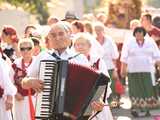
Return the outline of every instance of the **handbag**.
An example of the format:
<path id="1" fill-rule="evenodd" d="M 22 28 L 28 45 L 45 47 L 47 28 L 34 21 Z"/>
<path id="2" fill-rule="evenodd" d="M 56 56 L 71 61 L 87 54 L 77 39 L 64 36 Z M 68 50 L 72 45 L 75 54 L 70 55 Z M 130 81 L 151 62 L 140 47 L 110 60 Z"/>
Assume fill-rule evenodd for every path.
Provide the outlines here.
<path id="1" fill-rule="evenodd" d="M 115 91 L 116 93 L 122 95 L 120 94 L 124 94 L 125 90 L 124 92 L 124 87 L 119 79 L 115 81 Z"/>

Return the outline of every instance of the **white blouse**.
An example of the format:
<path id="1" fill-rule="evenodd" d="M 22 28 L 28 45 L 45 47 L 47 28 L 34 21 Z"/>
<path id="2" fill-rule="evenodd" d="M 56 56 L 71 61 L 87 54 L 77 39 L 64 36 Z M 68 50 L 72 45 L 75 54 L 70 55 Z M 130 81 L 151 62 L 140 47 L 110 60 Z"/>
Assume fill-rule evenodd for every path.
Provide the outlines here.
<path id="1" fill-rule="evenodd" d="M 105 36 L 105 40 L 103 45 L 102 46 L 104 50 L 104 54 L 103 59 L 104 60 L 108 70 L 116 68 L 115 67 L 115 66 L 113 62 L 113 59 L 118 59 L 119 55 L 117 47 L 115 43 L 112 39 L 111 37 L 107 36 Z"/>
<path id="2" fill-rule="evenodd" d="M 139 46 L 137 43 L 135 38 L 134 38 L 131 40 L 126 41 L 126 43 L 124 43 L 122 50 L 121 58 L 121 62 L 123 62 L 127 64 L 128 66 L 128 72 L 152 72 L 154 68 L 154 63 L 155 61 L 160 60 L 160 53 L 158 48 L 156 44 L 153 40 L 146 37 L 144 42 L 143 46 Z"/>
<path id="3" fill-rule="evenodd" d="M 4 95 L 12 95 L 12 96 L 16 94 L 17 90 L 16 88 L 11 81 L 9 73 L 10 71 L 8 66 L 4 60 L 0 57 L 0 85 L 4 90 Z"/>

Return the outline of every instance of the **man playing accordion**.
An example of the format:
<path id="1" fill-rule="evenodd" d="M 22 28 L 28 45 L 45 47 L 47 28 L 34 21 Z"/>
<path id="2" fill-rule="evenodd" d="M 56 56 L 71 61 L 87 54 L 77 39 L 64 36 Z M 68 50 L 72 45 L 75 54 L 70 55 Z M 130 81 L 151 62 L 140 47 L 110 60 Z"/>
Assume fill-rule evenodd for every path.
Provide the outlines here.
<path id="1" fill-rule="evenodd" d="M 39 69 L 40 62 L 43 60 L 58 60 L 60 59 L 65 60 L 69 60 L 69 62 L 70 62 L 87 66 L 89 66 L 89 65 L 88 61 L 86 57 L 80 54 L 80 55 L 72 51 L 69 47 L 71 44 L 70 35 L 68 31 L 68 28 L 61 22 L 59 22 L 51 26 L 51 30 L 49 32 L 47 37 L 48 39 L 48 43 L 51 49 L 42 52 L 37 56 L 28 69 L 28 73 L 27 77 L 22 80 L 22 84 L 23 88 L 30 89 L 28 88 L 33 88 L 35 91 L 40 92 L 43 90 L 44 85 L 43 81 L 38 79 Z M 99 110 L 99 106 L 97 104 L 98 108 Z"/>

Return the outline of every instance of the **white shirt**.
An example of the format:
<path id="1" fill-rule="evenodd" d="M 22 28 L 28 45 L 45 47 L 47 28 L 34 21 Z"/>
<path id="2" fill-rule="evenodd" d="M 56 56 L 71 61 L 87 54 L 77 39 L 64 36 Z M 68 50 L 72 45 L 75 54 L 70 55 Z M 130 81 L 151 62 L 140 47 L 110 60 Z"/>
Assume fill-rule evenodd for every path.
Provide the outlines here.
<path id="1" fill-rule="evenodd" d="M 18 66 L 17 67 L 22 69 L 22 57 L 16 59 L 15 60 L 13 63 L 14 63 Z M 35 57 L 36 56 L 32 56 L 32 62 L 31 63 L 34 61 Z M 28 69 L 27 67 L 26 70 Z"/>
<path id="2" fill-rule="evenodd" d="M 154 62 L 158 60 L 160 60 L 160 53 L 158 48 L 156 44 L 153 40 L 148 38 L 149 37 L 146 37 L 144 43 L 142 47 L 140 47 L 137 43 L 135 38 L 131 39 L 133 40 L 128 40 L 123 46 L 122 50 L 121 61 L 127 64 L 128 64 L 128 72 L 152 72 L 154 68 Z"/>
<path id="3" fill-rule="evenodd" d="M 54 50 L 50 50 L 41 52 L 37 57 L 36 55 L 36 57 L 29 67 L 28 70 L 28 74 L 27 76 L 31 77 L 38 78 L 39 69 L 40 61 L 43 60 L 55 60 L 55 58 L 51 55 L 53 52 L 57 54 L 56 55 L 60 57 L 60 58 L 64 60 L 68 60 L 69 57 L 72 57 L 78 54 L 73 51 L 67 48 L 61 55 L 58 55 L 58 52 Z M 70 62 L 80 64 L 89 66 L 89 63 L 87 59 L 84 55 L 79 55 L 70 60 Z"/>
<path id="4" fill-rule="evenodd" d="M 105 40 L 103 45 L 102 46 L 104 50 L 104 54 L 103 59 L 104 60 L 108 70 L 116 68 L 115 67 L 115 66 L 113 62 L 113 59 L 118 59 L 119 55 L 117 47 L 115 43 L 114 42 L 111 37 L 107 36 L 105 36 Z"/>
<path id="5" fill-rule="evenodd" d="M 99 70 L 98 71 L 103 73 L 104 74 L 109 77 L 109 75 L 108 70 L 104 61 L 101 57 L 99 63 L 99 64 L 98 68 L 99 66 Z M 91 54 L 90 59 L 89 61 L 91 66 L 95 63 L 96 63 L 99 58 L 95 57 L 97 56 L 92 55 Z"/>
<path id="6" fill-rule="evenodd" d="M 12 95 L 12 96 L 16 94 L 17 91 L 16 88 L 11 81 L 9 74 L 9 69 L 7 68 L 9 68 L 5 61 L 0 57 L 0 85 L 4 90 L 4 95 Z"/>
<path id="7" fill-rule="evenodd" d="M 100 58 L 100 59 L 99 64 L 98 68 L 99 66 L 98 72 L 102 72 L 104 74 L 108 77 L 110 78 L 108 71 L 108 70 L 105 63 L 103 59 Z M 99 58 L 95 57 L 97 56 L 92 55 L 91 54 L 90 59 L 89 61 L 91 66 L 96 62 L 97 62 L 97 61 Z M 111 87 L 110 89 L 111 82 L 111 80 L 108 84 L 107 94 L 106 98 L 108 98 L 112 92 Z"/>

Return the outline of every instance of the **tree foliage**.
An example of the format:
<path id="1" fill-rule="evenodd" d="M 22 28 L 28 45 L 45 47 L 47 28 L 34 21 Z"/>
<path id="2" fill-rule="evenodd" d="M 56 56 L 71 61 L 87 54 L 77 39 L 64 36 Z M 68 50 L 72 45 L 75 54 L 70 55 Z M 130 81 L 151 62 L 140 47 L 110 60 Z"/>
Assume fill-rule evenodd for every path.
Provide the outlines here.
<path id="1" fill-rule="evenodd" d="M 122 28 L 129 28 L 129 22 L 133 19 L 139 19 L 139 18 L 141 14 L 142 1 L 140 0 L 101 0 L 101 1 L 103 4 L 106 3 L 108 4 L 108 18 L 106 22 L 106 25 L 114 25 L 115 27 Z"/>
<path id="2" fill-rule="evenodd" d="M 38 20 L 39 20 L 40 24 L 45 24 L 49 15 L 48 10 L 47 4 L 47 0 L 0 0 L 0 3 L 6 2 L 17 7 L 21 7 L 25 10 L 32 14 L 35 14 L 36 15 Z"/>
<path id="3" fill-rule="evenodd" d="M 160 6 L 160 0 L 146 0 L 146 2 L 147 4 L 152 6 L 155 7 L 159 8 Z"/>

